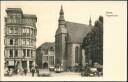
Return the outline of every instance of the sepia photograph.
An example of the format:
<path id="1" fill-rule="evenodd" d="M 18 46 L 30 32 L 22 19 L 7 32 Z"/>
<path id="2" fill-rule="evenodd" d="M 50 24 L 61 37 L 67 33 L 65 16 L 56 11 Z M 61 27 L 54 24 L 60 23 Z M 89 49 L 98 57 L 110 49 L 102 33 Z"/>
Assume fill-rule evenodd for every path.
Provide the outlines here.
<path id="1" fill-rule="evenodd" d="M 73 81 L 73 80 L 77 81 L 79 80 L 83 81 L 94 80 L 92 81 L 99 80 L 105 80 L 109 79 L 114 80 L 123 80 L 127 78 L 123 76 L 126 71 L 125 67 L 126 55 L 125 51 L 126 45 L 124 44 L 126 39 L 125 37 L 126 29 L 123 25 L 127 25 L 126 20 L 126 2 L 112 2 L 92 1 L 93 2 L 85 1 L 73 1 L 75 2 L 67 1 L 9 1 L 1 1 L 1 44 L 1 63 L 1 74 L 2 80 L 28 80 L 38 81 L 39 80 L 43 81 L 50 80 L 54 81 L 59 80 L 65 80 L 63 81 L 69 80 Z M 123 69 L 125 71 L 118 71 Z M 125 12 L 125 15 L 121 14 Z M 114 38 L 116 41 L 114 44 Z M 115 26 L 113 25 L 118 24 Z"/>

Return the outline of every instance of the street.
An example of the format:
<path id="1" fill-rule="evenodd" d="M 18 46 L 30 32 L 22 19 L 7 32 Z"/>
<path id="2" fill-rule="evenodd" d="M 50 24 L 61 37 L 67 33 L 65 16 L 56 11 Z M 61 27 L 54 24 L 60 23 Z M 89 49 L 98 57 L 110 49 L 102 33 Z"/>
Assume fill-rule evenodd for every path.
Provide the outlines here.
<path id="1" fill-rule="evenodd" d="M 80 73 L 76 72 L 62 72 L 60 73 L 50 72 L 50 77 L 81 77 Z M 20 76 L 26 77 L 27 76 L 28 77 L 32 77 L 32 74 L 31 73 L 27 73 L 27 75 L 25 76 L 26 75 L 22 75 L 16 74 L 18 75 L 13 75 L 10 77 L 22 77 Z M 36 72 L 34 76 L 34 77 L 38 77 Z M 41 77 L 43 77 L 42 75 Z M 45 77 L 46 77 L 46 76 L 45 75 Z"/>

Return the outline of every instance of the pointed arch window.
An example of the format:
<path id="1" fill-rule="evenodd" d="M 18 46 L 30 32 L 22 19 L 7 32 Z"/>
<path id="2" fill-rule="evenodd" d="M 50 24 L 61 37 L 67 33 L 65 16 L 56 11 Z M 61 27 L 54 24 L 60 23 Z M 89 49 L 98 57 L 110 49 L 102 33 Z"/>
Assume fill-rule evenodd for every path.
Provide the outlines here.
<path id="1" fill-rule="evenodd" d="M 79 55 L 78 57 L 79 53 L 79 48 L 77 46 L 75 49 L 75 63 L 78 63 L 79 59 L 78 61 L 79 57 L 78 59 Z"/>

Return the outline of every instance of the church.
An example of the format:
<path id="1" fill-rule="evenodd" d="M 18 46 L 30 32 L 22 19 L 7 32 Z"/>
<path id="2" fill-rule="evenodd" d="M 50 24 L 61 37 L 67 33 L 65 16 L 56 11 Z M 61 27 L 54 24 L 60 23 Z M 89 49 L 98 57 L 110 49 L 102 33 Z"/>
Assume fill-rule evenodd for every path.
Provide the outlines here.
<path id="1" fill-rule="evenodd" d="M 89 24 L 90 25 L 83 24 L 72 22 L 66 21 L 64 17 L 64 12 L 62 6 L 61 7 L 60 12 L 60 16 L 58 20 L 58 27 L 56 31 L 55 38 L 55 65 L 57 66 L 61 66 L 65 68 L 70 67 L 74 67 L 80 65 L 82 66 L 84 62 L 85 64 L 85 54 L 81 54 L 84 53 L 83 48 L 82 50 L 82 45 L 84 37 L 86 37 L 87 33 L 94 27 L 91 24 L 91 19 L 90 17 Z"/>

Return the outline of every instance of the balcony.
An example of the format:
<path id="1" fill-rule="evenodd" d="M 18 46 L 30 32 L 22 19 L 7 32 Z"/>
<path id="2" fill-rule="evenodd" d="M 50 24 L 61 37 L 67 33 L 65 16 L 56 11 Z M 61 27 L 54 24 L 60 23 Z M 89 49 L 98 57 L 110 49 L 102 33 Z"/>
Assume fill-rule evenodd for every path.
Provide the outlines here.
<path id="1" fill-rule="evenodd" d="M 20 19 L 15 19 L 5 18 L 6 25 L 7 24 L 22 24 Z"/>

